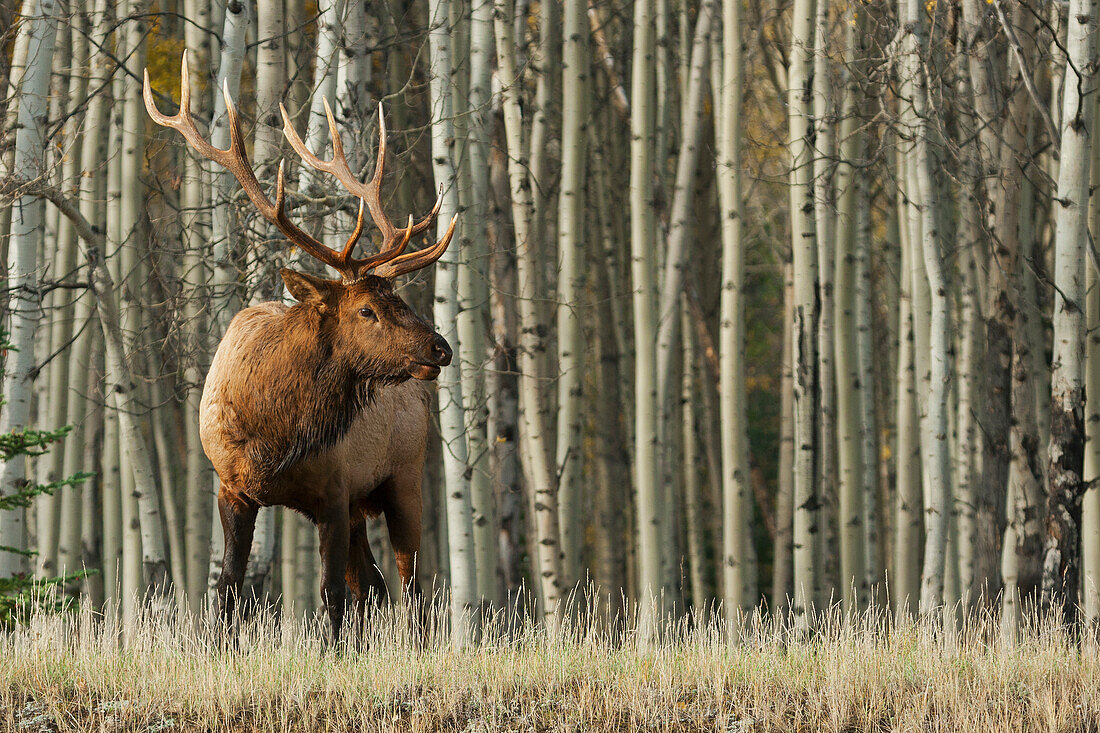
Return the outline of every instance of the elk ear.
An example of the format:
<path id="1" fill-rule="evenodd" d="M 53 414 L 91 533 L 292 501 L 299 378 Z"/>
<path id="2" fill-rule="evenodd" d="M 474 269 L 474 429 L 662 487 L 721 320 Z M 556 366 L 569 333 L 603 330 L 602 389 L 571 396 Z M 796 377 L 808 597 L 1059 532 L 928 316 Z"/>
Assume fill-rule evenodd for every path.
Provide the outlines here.
<path id="1" fill-rule="evenodd" d="M 338 285 L 333 281 L 292 270 L 284 267 L 280 272 L 287 289 L 291 296 L 301 303 L 313 306 L 321 312 L 325 312 L 334 305 L 335 299 L 334 286 Z"/>

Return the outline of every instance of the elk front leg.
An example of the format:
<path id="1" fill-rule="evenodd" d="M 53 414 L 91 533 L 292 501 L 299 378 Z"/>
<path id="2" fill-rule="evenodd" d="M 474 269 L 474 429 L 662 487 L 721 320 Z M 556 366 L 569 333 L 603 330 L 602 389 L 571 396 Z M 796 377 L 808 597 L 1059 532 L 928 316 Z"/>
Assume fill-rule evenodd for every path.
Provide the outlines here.
<path id="1" fill-rule="evenodd" d="M 346 502 L 342 502 L 342 506 L 318 520 L 320 555 L 322 568 L 321 595 L 330 619 L 333 645 L 339 644 L 346 607 L 347 590 L 345 583 L 345 572 L 348 564 L 350 532 L 349 517 Z"/>
<path id="2" fill-rule="evenodd" d="M 224 535 L 224 554 L 222 572 L 217 585 L 217 594 L 223 620 L 227 630 L 233 629 L 253 537 L 257 512 L 257 507 L 233 498 L 223 485 L 218 497 L 218 507 Z"/>
<path id="3" fill-rule="evenodd" d="M 415 625 L 414 632 L 419 634 L 423 625 L 425 609 L 423 605 L 421 589 L 416 576 L 416 565 L 421 536 L 421 516 L 420 477 L 419 472 L 414 476 L 394 479 L 391 494 L 384 513 L 401 583 L 403 600 L 409 604 L 411 619 Z"/>

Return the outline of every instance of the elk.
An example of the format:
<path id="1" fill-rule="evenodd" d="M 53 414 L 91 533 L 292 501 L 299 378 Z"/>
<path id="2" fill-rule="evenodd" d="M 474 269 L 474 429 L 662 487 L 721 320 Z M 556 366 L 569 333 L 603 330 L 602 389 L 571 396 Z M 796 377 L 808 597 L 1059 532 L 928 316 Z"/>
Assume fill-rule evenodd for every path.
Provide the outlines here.
<path id="1" fill-rule="evenodd" d="M 257 210 L 301 250 L 341 273 L 338 281 L 283 268 L 281 275 L 294 306 L 269 301 L 240 311 L 232 320 L 217 349 L 206 378 L 199 410 L 201 442 L 219 477 L 218 507 L 225 538 L 224 566 L 216 589 L 224 622 L 232 628 L 259 507 L 284 506 L 300 512 L 317 525 L 320 540 L 321 588 L 335 643 L 339 641 L 345 613 L 347 586 L 355 596 L 357 617 L 362 620 L 369 597 L 384 599 L 387 586 L 376 568 L 365 530 L 366 519 L 384 515 L 405 596 L 418 604 L 420 591 L 414 575 L 421 530 L 421 479 L 429 430 L 429 391 L 427 386 L 453 358 L 450 346 L 394 292 L 393 279 L 434 263 L 446 250 L 456 229 L 457 213 L 439 242 L 418 251 L 404 252 L 413 237 L 431 227 L 441 208 L 442 192 L 427 217 L 398 228 L 384 214 L 380 193 L 386 157 L 386 130 L 379 105 L 379 145 L 373 178 L 364 184 L 350 171 L 332 113 L 325 102 L 333 150 L 333 160 L 323 161 L 307 149 L 282 108 L 285 135 L 292 148 L 311 167 L 331 174 L 360 202 L 355 227 L 341 251 L 331 249 L 294 224 L 286 213 L 283 167 L 279 167 L 274 203 L 264 194 L 248 159 L 237 113 L 227 88 L 223 89 L 230 132 L 230 147 L 221 150 L 203 139 L 190 116 L 188 56 L 183 57 L 180 107 L 176 116 L 163 115 L 155 105 L 146 69 L 143 92 L 147 112 L 157 124 L 177 130 L 194 150 L 232 172 Z M 365 209 L 383 236 L 378 254 L 362 258 L 351 255 L 364 229 Z"/>

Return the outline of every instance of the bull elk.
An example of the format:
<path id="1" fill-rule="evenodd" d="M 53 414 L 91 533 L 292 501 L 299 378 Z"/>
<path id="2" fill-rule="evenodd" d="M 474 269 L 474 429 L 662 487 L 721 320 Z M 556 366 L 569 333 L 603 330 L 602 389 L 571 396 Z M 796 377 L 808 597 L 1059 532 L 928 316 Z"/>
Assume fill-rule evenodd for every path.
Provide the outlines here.
<path id="1" fill-rule="evenodd" d="M 405 594 L 416 603 L 420 598 L 414 570 L 421 532 L 421 479 L 429 430 L 429 392 L 424 382 L 435 379 L 452 358 L 451 347 L 394 292 L 393 279 L 431 264 L 444 253 L 454 234 L 457 214 L 438 243 L 418 251 L 404 252 L 412 238 L 434 224 L 443 196 L 425 218 L 397 228 L 384 213 L 380 195 L 386 156 L 386 131 L 379 106 L 379 145 L 373 178 L 364 184 L 350 171 L 332 115 L 326 104 L 334 157 L 326 162 L 307 150 L 283 109 L 284 133 L 293 149 L 311 167 L 331 174 L 360 202 L 355 227 L 342 250 L 337 253 L 294 224 L 285 211 L 284 175 L 280 163 L 274 204 L 263 192 L 248 158 L 235 106 L 224 88 L 230 135 L 229 149 L 219 149 L 202 138 L 191 119 L 187 56 L 183 57 L 180 109 L 174 117 L 161 113 L 155 105 L 146 69 L 143 93 L 148 113 L 157 124 L 178 130 L 193 149 L 232 172 L 258 211 L 296 246 L 341 274 L 339 282 L 284 268 L 280 274 L 296 305 L 269 302 L 247 308 L 233 318 L 216 351 L 205 382 L 199 410 L 201 442 L 220 479 L 218 506 L 225 539 L 224 567 L 216 589 L 226 624 L 233 624 L 259 507 L 285 506 L 304 514 L 318 526 L 322 570 L 321 589 L 335 640 L 339 640 L 345 612 L 346 582 L 355 597 L 357 616 L 362 619 L 369 597 L 383 598 L 387 586 L 375 566 L 365 529 L 366 519 L 384 515 Z M 364 229 L 364 209 L 383 235 L 379 254 L 358 259 L 351 255 Z"/>

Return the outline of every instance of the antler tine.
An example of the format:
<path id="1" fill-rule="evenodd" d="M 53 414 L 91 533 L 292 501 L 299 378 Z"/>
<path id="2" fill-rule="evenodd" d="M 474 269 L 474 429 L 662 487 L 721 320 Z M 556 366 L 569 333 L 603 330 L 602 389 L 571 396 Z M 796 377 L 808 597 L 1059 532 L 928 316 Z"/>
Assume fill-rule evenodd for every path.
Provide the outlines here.
<path id="1" fill-rule="evenodd" d="M 445 234 L 436 244 L 431 247 L 397 257 L 379 266 L 375 274 L 381 277 L 393 278 L 426 267 L 440 258 L 448 247 L 453 237 L 458 218 L 457 212 L 452 218 Z"/>
<path id="2" fill-rule="evenodd" d="M 358 261 L 353 260 L 350 256 L 355 245 L 358 241 L 364 229 L 364 212 L 365 214 L 364 200 L 360 198 L 358 209 L 356 224 L 352 233 L 349 237 L 340 255 L 341 260 L 345 262 L 356 262 L 359 268 Z"/>
<path id="3" fill-rule="evenodd" d="M 353 275 L 338 254 L 291 222 L 285 211 L 285 191 L 283 167 L 281 162 L 277 179 L 276 201 L 274 205 L 263 192 L 248 159 L 237 111 L 228 90 L 228 83 L 223 84 L 222 90 L 226 105 L 230 139 L 229 149 L 220 149 L 205 140 L 199 133 L 190 114 L 189 65 L 185 50 L 181 65 L 181 100 L 179 113 L 171 116 L 160 113 L 153 99 L 148 69 L 144 71 L 143 97 L 147 111 L 156 124 L 176 129 L 199 154 L 223 166 L 238 180 L 245 192 L 264 218 L 276 225 L 287 238 L 312 256 L 342 272 L 346 278 Z"/>
<path id="4" fill-rule="evenodd" d="M 413 218 L 410 214 L 407 228 L 396 230 L 404 233 L 401 239 L 396 241 L 394 245 L 376 254 L 361 261 L 360 268 L 364 271 L 378 267 L 395 258 L 403 252 L 411 240 L 413 233 Z"/>

